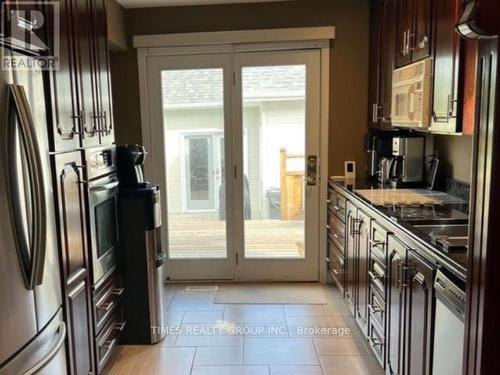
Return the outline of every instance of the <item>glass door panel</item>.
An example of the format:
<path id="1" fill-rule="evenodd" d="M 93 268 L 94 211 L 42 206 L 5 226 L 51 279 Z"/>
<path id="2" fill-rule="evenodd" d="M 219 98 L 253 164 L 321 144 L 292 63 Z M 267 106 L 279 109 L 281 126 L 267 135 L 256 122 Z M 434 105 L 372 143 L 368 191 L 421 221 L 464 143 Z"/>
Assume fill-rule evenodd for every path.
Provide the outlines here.
<path id="1" fill-rule="evenodd" d="M 305 168 L 310 157 L 316 160 L 319 153 L 320 121 L 320 56 L 318 51 L 282 51 L 284 52 L 238 53 L 235 58 L 236 91 L 235 96 L 235 118 L 238 124 L 234 142 L 235 146 L 234 152 L 239 154 L 238 163 L 243 171 L 237 180 L 238 190 L 235 205 L 241 221 L 236 273 L 236 279 L 240 281 L 279 280 L 290 280 L 313 281 L 318 279 L 318 207 L 319 187 L 316 181 L 308 183 L 311 172 Z M 314 175 L 318 170 L 316 166 L 311 169 Z"/>
<path id="2" fill-rule="evenodd" d="M 244 156 L 244 181 L 244 258 L 263 259 L 303 259 L 305 246 L 304 183 L 306 131 L 305 133 L 306 65 L 294 65 L 242 67 L 242 93 L 243 127 L 248 139 L 247 155 Z"/>
<path id="3" fill-rule="evenodd" d="M 225 185 L 220 175 L 225 171 L 221 169 L 220 146 L 215 142 L 223 142 L 225 126 L 224 115 L 224 72 L 222 68 L 205 68 L 201 69 L 181 69 L 165 70 L 161 71 L 163 120 L 165 131 L 165 144 L 167 187 L 169 258 L 178 260 L 187 259 L 224 259 L 228 257 L 227 251 L 225 203 Z"/>

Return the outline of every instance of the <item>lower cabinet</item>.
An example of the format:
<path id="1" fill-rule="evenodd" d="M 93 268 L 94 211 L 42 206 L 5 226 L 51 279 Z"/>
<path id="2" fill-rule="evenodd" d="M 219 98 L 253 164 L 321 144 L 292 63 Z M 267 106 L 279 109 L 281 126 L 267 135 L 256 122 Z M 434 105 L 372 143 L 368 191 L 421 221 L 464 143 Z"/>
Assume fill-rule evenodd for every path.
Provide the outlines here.
<path id="1" fill-rule="evenodd" d="M 84 202 L 82 187 L 82 156 L 80 151 L 53 155 L 54 168 L 56 172 L 56 179 L 55 190 L 57 194 L 59 233 L 60 256 L 63 282 L 65 319 L 68 327 L 68 343 L 69 373 L 73 375 L 88 375 L 94 373 L 92 344 L 93 334 L 89 278 L 89 261 L 86 249 Z"/>
<path id="2" fill-rule="evenodd" d="M 388 375 L 429 375 L 431 371 L 431 354 L 434 312 L 434 281 L 436 270 L 433 265 L 404 243 L 404 239 L 393 234 L 390 229 L 383 226 L 363 209 L 347 198 L 345 206 L 345 221 L 329 220 L 328 265 L 331 274 L 339 289 L 344 291 L 344 296 L 352 314 L 377 359 Z M 343 233 L 344 252 L 340 249 L 338 243 L 332 233 Z"/>

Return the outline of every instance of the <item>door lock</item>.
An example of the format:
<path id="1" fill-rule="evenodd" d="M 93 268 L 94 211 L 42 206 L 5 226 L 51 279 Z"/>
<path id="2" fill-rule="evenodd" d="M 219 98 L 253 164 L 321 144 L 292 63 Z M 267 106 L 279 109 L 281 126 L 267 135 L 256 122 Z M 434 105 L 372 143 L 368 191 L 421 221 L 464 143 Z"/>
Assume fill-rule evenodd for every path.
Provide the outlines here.
<path id="1" fill-rule="evenodd" d="M 308 186 L 315 186 L 317 183 L 317 171 L 318 157 L 315 155 L 309 155 L 307 158 L 307 174 L 306 181 Z"/>

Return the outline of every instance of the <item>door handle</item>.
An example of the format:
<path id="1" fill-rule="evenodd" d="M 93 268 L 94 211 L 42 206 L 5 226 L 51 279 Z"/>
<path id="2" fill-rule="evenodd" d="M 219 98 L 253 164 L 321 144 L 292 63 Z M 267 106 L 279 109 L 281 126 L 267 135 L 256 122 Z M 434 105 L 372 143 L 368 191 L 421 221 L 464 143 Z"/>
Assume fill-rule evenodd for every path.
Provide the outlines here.
<path id="1" fill-rule="evenodd" d="M 40 372 L 43 368 L 47 366 L 50 362 L 58 353 L 62 347 L 65 341 L 66 337 L 66 326 L 64 322 L 61 322 L 59 328 L 59 336 L 53 347 L 41 361 L 40 361 L 31 368 L 23 373 L 21 375 L 34 375 Z"/>
<path id="2" fill-rule="evenodd" d="M 318 157 L 315 155 L 309 155 L 307 158 L 307 176 L 305 179 L 308 186 L 315 186 L 317 183 L 317 177 Z"/>

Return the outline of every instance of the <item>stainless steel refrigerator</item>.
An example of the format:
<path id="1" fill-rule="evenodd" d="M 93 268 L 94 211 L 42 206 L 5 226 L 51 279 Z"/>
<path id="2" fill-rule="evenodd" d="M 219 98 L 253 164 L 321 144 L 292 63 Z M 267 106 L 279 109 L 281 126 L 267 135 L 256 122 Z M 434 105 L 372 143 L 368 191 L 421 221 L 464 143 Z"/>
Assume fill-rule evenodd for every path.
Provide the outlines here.
<path id="1" fill-rule="evenodd" d="M 66 329 L 63 319 L 53 191 L 49 155 L 46 101 L 44 95 L 44 82 L 41 70 L 37 68 L 35 58 L 0 47 L 2 62 L 0 73 L 0 172 L 0 375 L 23 374 L 58 375 L 67 373 L 65 349 Z M 14 64 L 20 68 L 11 68 Z"/>

